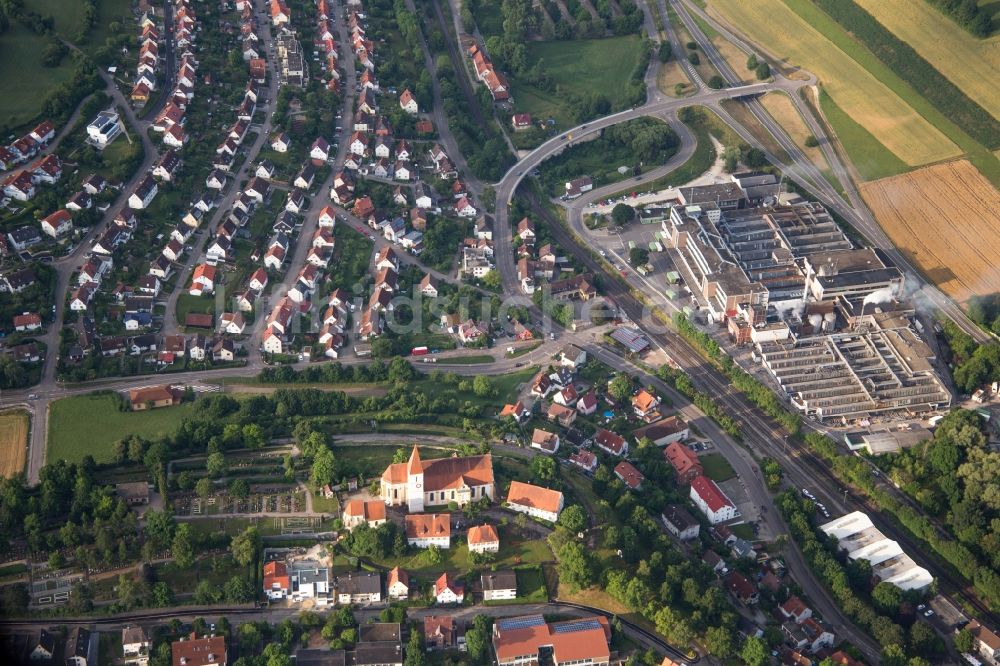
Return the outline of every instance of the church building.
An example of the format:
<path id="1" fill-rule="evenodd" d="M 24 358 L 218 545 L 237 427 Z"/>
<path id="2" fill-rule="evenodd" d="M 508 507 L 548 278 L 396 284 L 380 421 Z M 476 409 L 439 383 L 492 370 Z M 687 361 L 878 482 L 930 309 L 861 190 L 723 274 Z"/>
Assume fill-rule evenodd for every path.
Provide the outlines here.
<path id="1" fill-rule="evenodd" d="M 454 501 L 459 507 L 487 496 L 492 500 L 495 496 L 492 460 L 489 454 L 479 456 L 432 459 L 425 462 L 421 460 L 417 446 L 415 446 L 407 463 L 393 463 L 385 470 L 381 478 L 380 495 L 384 502 L 393 506 L 405 504 L 410 512 L 422 512 L 427 507 L 447 505 Z"/>

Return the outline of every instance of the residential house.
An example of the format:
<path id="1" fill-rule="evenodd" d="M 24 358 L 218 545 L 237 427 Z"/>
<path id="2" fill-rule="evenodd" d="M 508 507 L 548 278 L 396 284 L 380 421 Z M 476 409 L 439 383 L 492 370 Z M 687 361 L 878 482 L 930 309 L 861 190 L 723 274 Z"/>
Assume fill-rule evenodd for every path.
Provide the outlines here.
<path id="1" fill-rule="evenodd" d="M 671 504 L 664 509 L 661 515 L 661 519 L 667 531 L 682 541 L 690 540 L 698 537 L 700 530 L 700 524 L 687 510 L 680 506 L 675 504 Z"/>
<path id="2" fill-rule="evenodd" d="M 345 529 L 351 530 L 361 524 L 366 524 L 370 527 L 374 528 L 386 522 L 386 504 L 380 500 L 371 500 L 353 499 L 346 504 L 342 515 L 342 521 Z"/>
<path id="3" fill-rule="evenodd" d="M 491 572 L 484 572 L 481 576 L 481 582 L 483 591 L 484 601 L 507 600 L 514 600 L 517 596 L 517 583 L 516 572 L 510 569 Z"/>
<path id="4" fill-rule="evenodd" d="M 408 545 L 420 548 L 427 548 L 433 545 L 439 548 L 450 549 L 451 529 L 451 513 L 428 514 L 419 513 L 405 515 L 405 528 Z"/>
<path id="5" fill-rule="evenodd" d="M 709 521 L 713 525 L 734 519 L 738 513 L 734 504 L 712 480 L 704 476 L 698 476 L 691 481 L 690 498 Z"/>
<path id="6" fill-rule="evenodd" d="M 621 436 L 616 433 L 601 428 L 596 431 L 594 438 L 594 442 L 599 448 L 612 455 L 619 456 L 627 456 L 629 449 L 627 441 Z"/>
<path id="7" fill-rule="evenodd" d="M 171 643 L 172 666 L 227 666 L 227 660 L 226 637 L 221 634 L 215 634 L 199 638 L 193 631 L 191 636 Z"/>
<path id="8" fill-rule="evenodd" d="M 191 285 L 189 292 L 190 294 L 196 296 L 213 293 L 218 275 L 217 267 L 206 264 L 200 264 L 194 268 Z"/>
<path id="9" fill-rule="evenodd" d="M 158 191 L 156 182 L 148 173 L 137 185 L 129 197 L 128 202 L 129 207 L 133 209 L 143 209 L 149 206 Z"/>
<path id="10" fill-rule="evenodd" d="M 273 560 L 266 563 L 263 568 L 263 584 L 264 592 L 270 600 L 278 601 L 288 597 L 291 587 L 290 578 L 286 563 L 281 561 Z"/>
<path id="11" fill-rule="evenodd" d="M 660 398 L 646 389 L 641 389 L 631 400 L 634 412 L 636 416 L 648 422 L 660 418 L 659 410 Z"/>
<path id="12" fill-rule="evenodd" d="M 484 553 L 485 552 L 498 552 L 500 546 L 498 533 L 492 525 L 488 524 L 473 526 L 468 529 L 467 538 L 468 547 L 470 552 Z"/>
<path id="13" fill-rule="evenodd" d="M 450 572 L 445 572 L 435 581 L 434 592 L 436 603 L 441 604 L 462 604 L 465 595 L 464 585 L 456 580 Z"/>
<path id="14" fill-rule="evenodd" d="M 376 572 L 355 572 L 339 576 L 334 580 L 337 603 L 344 605 L 378 603 L 382 601 L 382 587 L 381 574 Z"/>
<path id="15" fill-rule="evenodd" d="M 658 446 L 663 446 L 684 441 L 690 437 L 690 430 L 687 423 L 677 415 L 672 415 L 637 429 L 632 434 L 637 443 L 646 437 Z"/>
<path id="16" fill-rule="evenodd" d="M 451 616 L 428 616 L 423 619 L 424 635 L 424 645 L 426 650 L 449 649 L 457 646 L 457 632 L 455 618 Z"/>
<path id="17" fill-rule="evenodd" d="M 591 415 L 597 410 L 598 400 L 594 391 L 590 391 L 579 398 L 576 404 L 576 411 L 582 415 Z"/>
<path id="18" fill-rule="evenodd" d="M 407 87 L 401 94 L 399 100 L 399 104 L 401 109 L 409 114 L 415 114 L 419 113 L 419 109 L 418 104 L 414 96 Z"/>
<path id="19" fill-rule="evenodd" d="M 532 517 L 555 523 L 563 507 L 564 498 L 561 492 L 514 480 L 511 484 L 507 499 L 507 507 L 515 512 L 524 513 Z"/>
<path id="20" fill-rule="evenodd" d="M 405 600 L 408 598 L 409 586 L 409 576 L 407 572 L 398 567 L 395 567 L 387 573 L 386 586 L 387 595 L 390 599 L 397 600 Z"/>
<path id="21" fill-rule="evenodd" d="M 736 571 L 733 571 L 725 575 L 722 581 L 724 588 L 730 592 L 735 598 L 745 605 L 749 606 L 758 603 L 759 599 L 759 595 L 757 590 L 753 583 L 742 574 Z"/>
<path id="22" fill-rule="evenodd" d="M 627 461 L 621 461 L 615 466 L 614 471 L 615 475 L 628 487 L 632 490 L 637 490 L 641 489 L 642 484 L 645 478 L 640 471 Z"/>
<path id="23" fill-rule="evenodd" d="M 542 451 L 543 453 L 554 454 L 558 451 L 560 441 L 558 434 L 536 428 L 533 432 L 532 437 L 531 447 Z"/>
<path id="24" fill-rule="evenodd" d="M 529 418 L 531 414 L 531 410 L 522 403 L 523 402 L 519 400 L 512 404 L 505 404 L 499 415 L 500 418 L 508 417 L 512 417 L 517 423 L 521 423 Z"/>
<path id="25" fill-rule="evenodd" d="M 697 455 L 687 446 L 678 442 L 671 442 L 664 450 L 664 456 L 674 469 L 678 480 L 682 483 L 690 483 L 696 478 L 703 475 L 703 468 Z"/>
<path id="26" fill-rule="evenodd" d="M 57 239 L 69 233 L 73 230 L 73 222 L 70 213 L 64 209 L 60 209 L 42 219 L 41 224 L 41 228 L 42 232 L 51 237 Z"/>
<path id="27" fill-rule="evenodd" d="M 123 657 L 125 666 L 147 666 L 149 659 L 149 654 L 152 643 L 147 632 L 144 628 L 137 626 L 130 626 L 122 628 L 122 643 Z"/>
<path id="28" fill-rule="evenodd" d="M 598 462 L 596 455 L 590 451 L 578 450 L 570 456 L 569 461 L 587 472 L 591 473 L 596 469 Z"/>

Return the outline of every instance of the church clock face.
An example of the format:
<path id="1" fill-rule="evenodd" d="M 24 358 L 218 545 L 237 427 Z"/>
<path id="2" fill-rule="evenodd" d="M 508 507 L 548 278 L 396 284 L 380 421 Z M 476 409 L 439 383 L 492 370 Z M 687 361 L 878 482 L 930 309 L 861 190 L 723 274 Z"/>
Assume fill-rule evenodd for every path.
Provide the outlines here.
<path id="1" fill-rule="evenodd" d="M 416 482 L 415 485 L 416 488 L 418 489 L 422 487 L 422 485 L 420 482 Z"/>

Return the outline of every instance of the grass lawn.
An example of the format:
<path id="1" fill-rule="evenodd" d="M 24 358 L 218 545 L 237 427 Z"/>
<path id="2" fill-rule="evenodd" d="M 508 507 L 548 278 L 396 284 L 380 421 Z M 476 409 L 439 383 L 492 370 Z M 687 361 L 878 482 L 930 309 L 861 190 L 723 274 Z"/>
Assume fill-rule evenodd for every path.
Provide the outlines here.
<path id="1" fill-rule="evenodd" d="M 425 551 L 421 551 L 396 558 L 390 558 L 378 563 L 387 568 L 399 566 L 409 571 L 411 575 L 424 576 L 437 575 L 445 571 L 454 571 L 465 572 L 474 568 L 469 559 L 468 545 L 464 540 L 458 543 L 453 539 L 452 548 L 440 550 L 441 560 L 437 565 L 429 562 Z M 501 547 L 493 564 L 483 566 L 479 569 L 486 569 L 495 565 L 498 569 L 515 567 L 521 565 L 537 565 L 554 560 L 553 555 L 544 541 L 534 538 L 522 540 L 515 535 L 515 528 L 509 526 L 498 526 Z"/>
<path id="2" fill-rule="evenodd" d="M 492 356 L 487 354 L 482 354 L 478 355 L 473 355 L 449 358 L 444 358 L 439 361 L 439 365 L 462 365 L 485 364 L 493 363 L 496 359 Z"/>
<path id="3" fill-rule="evenodd" d="M 756 537 L 750 524 L 746 523 L 740 523 L 742 524 L 732 525 L 730 528 L 733 534 L 740 538 L 750 541 L 754 540 Z"/>
<path id="4" fill-rule="evenodd" d="M 88 38 L 87 51 L 91 52 L 105 43 L 106 39 L 114 34 L 110 29 L 111 23 L 118 23 L 123 31 L 137 26 L 130 10 L 131 0 L 98 0 L 98 19 Z M 61 5 L 65 4 L 64 0 L 49 0 Z"/>
<path id="5" fill-rule="evenodd" d="M 391 445 L 369 444 L 362 446 L 355 446 L 333 445 L 331 448 L 338 462 L 346 468 L 348 474 L 359 474 L 368 477 L 381 474 L 390 463 L 397 448 L 412 448 L 412 443 L 408 444 L 405 435 L 401 435 L 398 446 Z M 422 459 L 442 458 L 451 455 L 451 450 L 422 446 L 420 452 Z M 340 441 L 350 441 L 350 435 L 338 439 Z"/>
<path id="6" fill-rule="evenodd" d="M 198 296 L 194 296 L 188 293 L 182 293 L 178 298 L 176 308 L 176 312 L 177 322 L 183 327 L 187 314 L 194 313 L 213 314 L 215 302 L 213 297 L 208 295 Z"/>
<path id="7" fill-rule="evenodd" d="M 548 596 L 543 573 L 540 568 L 525 568 L 516 570 L 517 585 L 518 593 L 518 600 L 525 602 L 543 602 L 547 600 Z"/>
<path id="8" fill-rule="evenodd" d="M 340 510 L 339 502 L 335 497 L 328 499 L 314 492 L 312 495 L 312 506 L 314 511 L 325 513 L 339 514 Z"/>
<path id="9" fill-rule="evenodd" d="M 51 462 L 61 458 L 71 462 L 79 462 L 86 455 L 92 455 L 97 462 L 111 462 L 113 442 L 134 434 L 150 439 L 172 433 L 183 419 L 191 416 L 193 412 L 193 403 L 138 413 L 120 412 L 111 395 L 85 395 L 65 398 L 54 401 L 50 408 L 47 460 Z"/>
<path id="10" fill-rule="evenodd" d="M 557 128 L 564 129 L 573 125 L 572 113 L 564 95 L 570 91 L 575 95 L 604 95 L 614 104 L 625 95 L 631 74 L 639 59 L 639 37 L 631 36 L 585 40 L 528 42 L 529 63 L 544 60 L 544 69 L 559 89 L 553 93 L 513 81 L 514 111 L 531 113 L 537 121 L 553 117 L 557 122 Z"/>
<path id="11" fill-rule="evenodd" d="M 42 15 L 51 15 L 55 20 L 55 27 L 57 31 L 68 39 L 75 39 L 81 24 L 82 26 L 84 2 L 67 2 L 63 0 L 31 0 L 27 4 L 28 8 Z"/>
<path id="12" fill-rule="evenodd" d="M 33 34 L 16 20 L 11 20 L 8 28 L 0 37 L 0 81 L 18 82 L 8 87 L 8 93 L 0 97 L 0 124 L 11 129 L 30 122 L 39 116 L 44 99 L 56 87 L 72 78 L 73 64 L 68 55 L 57 68 L 44 68 L 41 63 L 41 55 L 48 38 Z"/>
<path id="13" fill-rule="evenodd" d="M 717 482 L 725 481 L 735 477 L 736 473 L 726 459 L 720 453 L 711 453 L 698 458 L 704 469 L 705 475 Z"/>
<path id="14" fill-rule="evenodd" d="M 910 169 L 905 163 L 882 144 L 867 130 L 842 110 L 821 87 L 820 100 L 823 114 L 849 158 L 856 168 L 862 180 L 873 180 L 906 172 Z"/>
<path id="15" fill-rule="evenodd" d="M 111 173 L 116 165 L 131 158 L 142 151 L 142 146 L 139 137 L 132 137 L 131 143 L 124 134 L 104 149 L 101 154 L 103 162 L 103 166 L 98 171 L 107 178 L 111 177 Z"/>

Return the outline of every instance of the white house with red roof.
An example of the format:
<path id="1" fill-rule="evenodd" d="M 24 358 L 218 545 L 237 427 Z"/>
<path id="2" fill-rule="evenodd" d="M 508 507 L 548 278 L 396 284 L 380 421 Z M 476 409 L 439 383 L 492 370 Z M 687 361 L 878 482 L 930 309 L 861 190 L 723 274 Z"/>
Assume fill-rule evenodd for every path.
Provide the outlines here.
<path id="1" fill-rule="evenodd" d="M 435 583 L 435 599 L 438 604 L 459 604 L 463 602 L 464 598 L 464 585 L 456 580 L 449 572 L 445 572 L 439 577 Z"/>
<path id="2" fill-rule="evenodd" d="M 714 481 L 705 476 L 698 476 L 691 481 L 690 497 L 695 504 L 706 517 L 712 525 L 717 524 L 737 518 L 737 510 L 735 505 L 723 492 Z"/>
<path id="3" fill-rule="evenodd" d="M 594 441 L 597 446 L 604 451 L 612 455 L 619 456 L 627 456 L 629 448 L 626 439 L 614 432 L 602 428 L 597 430 L 594 437 Z"/>
<path id="4" fill-rule="evenodd" d="M 419 113 L 419 106 L 414 96 L 408 88 L 401 93 L 399 100 L 400 109 L 410 114 L 415 114 Z"/>
<path id="5" fill-rule="evenodd" d="M 72 216 L 64 209 L 60 209 L 42 219 L 41 224 L 41 228 L 43 232 L 53 238 L 59 238 L 72 231 L 73 227 Z"/>

